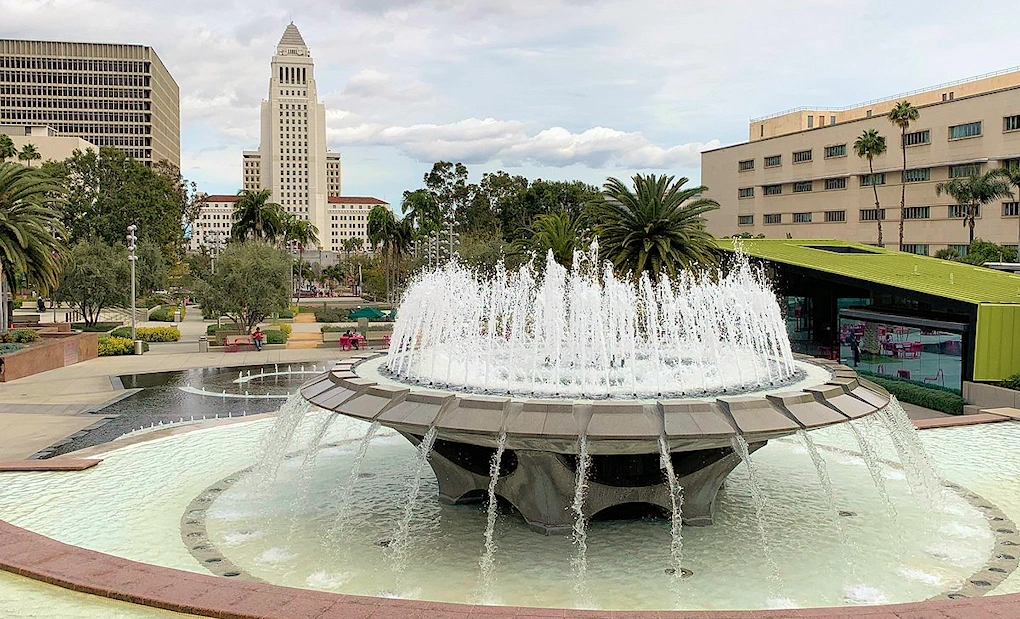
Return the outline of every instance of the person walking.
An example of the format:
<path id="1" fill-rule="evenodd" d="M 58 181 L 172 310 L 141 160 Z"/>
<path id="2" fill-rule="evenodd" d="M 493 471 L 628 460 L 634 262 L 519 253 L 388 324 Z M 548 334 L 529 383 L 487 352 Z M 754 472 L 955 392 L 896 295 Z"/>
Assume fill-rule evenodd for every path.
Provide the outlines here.
<path id="1" fill-rule="evenodd" d="M 265 334 L 262 330 L 260 326 L 256 326 L 252 336 L 257 351 L 262 351 L 263 342 L 265 338 Z"/>

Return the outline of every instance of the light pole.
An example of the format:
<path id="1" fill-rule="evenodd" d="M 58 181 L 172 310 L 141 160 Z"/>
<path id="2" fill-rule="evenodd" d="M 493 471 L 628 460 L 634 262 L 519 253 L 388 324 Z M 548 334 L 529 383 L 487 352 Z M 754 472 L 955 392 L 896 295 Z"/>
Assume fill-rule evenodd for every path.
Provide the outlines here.
<path id="1" fill-rule="evenodd" d="M 129 253 L 130 272 L 131 318 L 131 324 L 132 342 L 137 341 L 136 328 L 136 294 L 135 265 L 137 258 L 136 253 L 135 255 L 137 238 L 135 234 L 137 226 L 133 224 L 128 226 L 127 231 L 127 237 Z"/>

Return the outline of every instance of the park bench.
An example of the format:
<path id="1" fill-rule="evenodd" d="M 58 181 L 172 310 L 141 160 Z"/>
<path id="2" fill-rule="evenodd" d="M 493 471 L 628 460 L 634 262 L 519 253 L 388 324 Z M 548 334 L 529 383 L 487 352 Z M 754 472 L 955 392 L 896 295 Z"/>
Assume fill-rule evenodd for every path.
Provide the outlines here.
<path id="1" fill-rule="evenodd" d="M 233 336 L 226 336 L 224 339 L 224 352 L 238 352 L 241 346 L 247 346 L 246 350 L 253 350 L 255 347 L 253 338 L 249 335 L 237 335 Z"/>

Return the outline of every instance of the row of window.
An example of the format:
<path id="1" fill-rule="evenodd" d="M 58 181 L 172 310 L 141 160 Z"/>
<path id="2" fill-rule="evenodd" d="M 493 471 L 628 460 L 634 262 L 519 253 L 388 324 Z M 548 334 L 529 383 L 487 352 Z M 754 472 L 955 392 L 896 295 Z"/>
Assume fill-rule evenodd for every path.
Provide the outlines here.
<path id="1" fill-rule="evenodd" d="M 58 97 L 81 97 L 109 99 L 148 99 L 150 90 L 141 88 L 68 87 L 56 86 L 22 85 L 0 84 L 0 94 L 7 95 Z"/>
<path id="2" fill-rule="evenodd" d="M 0 68 L 17 69 L 34 69 L 68 71 L 115 72 L 149 72 L 149 63 L 138 61 L 110 60 L 69 59 L 61 58 L 39 58 L 8 56 L 2 56 L 0 60 Z"/>
<path id="3" fill-rule="evenodd" d="M 98 110 L 133 110 L 144 111 L 149 109 L 149 103 L 142 101 L 105 100 L 62 99 L 23 97 L 10 97 L 0 96 L 0 107 L 40 108 L 55 113 L 61 110 L 77 109 Z"/>
<path id="4" fill-rule="evenodd" d="M 143 112 L 103 112 L 58 110 L 60 111 L 50 111 L 46 116 L 45 120 L 52 121 L 103 122 L 134 123 L 151 123 L 151 114 Z M 4 115 L 11 115 L 12 110 L 4 110 Z"/>
<path id="5" fill-rule="evenodd" d="M 146 75 L 109 74 L 69 73 L 32 73 L 16 71 L 0 71 L 0 81 L 15 84 L 48 84 L 98 86 L 125 86 L 148 87 L 150 83 L 150 77 Z"/>
<path id="6" fill-rule="evenodd" d="M 931 219 L 931 206 L 916 206 L 904 208 L 904 219 L 910 220 Z M 877 221 L 886 219 L 886 209 L 860 209 L 859 214 L 860 221 Z M 1001 211 L 1003 217 L 1015 217 L 1020 216 L 1020 201 L 1002 202 Z M 968 214 L 968 207 L 959 205 L 947 205 L 947 216 L 951 219 L 964 219 Z M 836 210 L 834 211 L 825 211 L 823 221 L 827 223 L 846 222 L 846 210 Z M 813 212 L 794 212 L 792 216 L 792 223 L 809 223 L 813 221 Z M 763 218 L 765 224 L 783 224 L 783 213 L 775 214 L 765 214 Z M 754 214 L 747 215 L 738 215 L 738 225 L 754 225 Z M 980 205 L 976 205 L 974 209 L 974 217 L 981 218 Z"/>

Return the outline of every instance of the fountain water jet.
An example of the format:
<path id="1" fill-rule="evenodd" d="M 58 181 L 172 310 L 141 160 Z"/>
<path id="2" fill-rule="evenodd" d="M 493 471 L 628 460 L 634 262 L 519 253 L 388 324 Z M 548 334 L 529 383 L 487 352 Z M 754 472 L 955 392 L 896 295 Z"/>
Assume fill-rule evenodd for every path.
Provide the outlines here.
<path id="1" fill-rule="evenodd" d="M 490 463 L 490 480 L 488 488 L 488 502 L 487 507 L 484 550 L 483 554 L 479 562 L 480 574 L 479 578 L 482 602 L 487 602 L 492 599 L 494 582 L 494 558 L 497 547 L 493 537 L 498 507 L 496 493 L 496 486 L 499 479 L 503 455 L 506 444 L 506 432 L 501 432 L 496 449 Z"/>
<path id="2" fill-rule="evenodd" d="M 572 541 L 576 548 L 574 557 L 571 562 L 575 573 L 575 592 L 582 607 L 591 607 L 591 598 L 587 583 L 587 521 L 584 514 L 584 505 L 589 483 L 588 477 L 591 464 L 591 457 L 588 451 L 586 436 L 582 434 L 578 441 L 578 450 L 575 488 L 572 508 L 574 519 Z"/>
<path id="3" fill-rule="evenodd" d="M 351 469 L 346 484 L 335 487 L 330 494 L 331 502 L 337 505 L 335 518 L 332 526 L 328 529 L 326 546 L 335 552 L 342 553 L 347 546 L 348 542 L 347 536 L 351 509 L 351 501 L 355 487 L 359 478 L 361 467 L 367 453 L 369 445 L 380 427 L 380 423 L 371 423 L 368 428 L 351 463 Z"/>
<path id="4" fill-rule="evenodd" d="M 421 478 L 427 461 L 436 439 L 437 431 L 433 426 L 426 433 L 419 444 L 417 460 L 407 484 L 407 496 L 398 528 L 390 545 L 393 569 L 398 578 L 402 575 L 406 568 L 410 539 L 410 527 L 415 505 L 420 492 Z"/>

